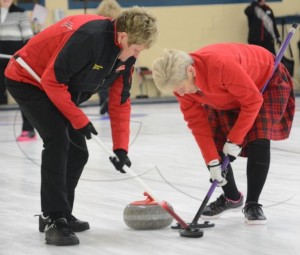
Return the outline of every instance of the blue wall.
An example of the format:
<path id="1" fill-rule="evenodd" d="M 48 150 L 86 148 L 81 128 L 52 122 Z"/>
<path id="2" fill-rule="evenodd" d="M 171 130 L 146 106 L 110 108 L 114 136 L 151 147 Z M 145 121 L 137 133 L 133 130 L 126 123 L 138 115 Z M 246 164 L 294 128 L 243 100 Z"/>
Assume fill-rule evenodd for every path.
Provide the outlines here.
<path id="1" fill-rule="evenodd" d="M 150 6 L 154 7 L 154 6 L 158 7 L 165 6 L 174 6 L 195 5 L 202 5 L 223 4 L 232 4 L 245 3 L 249 3 L 252 1 L 250 0 L 118 0 L 118 3 L 123 7 L 131 7 L 135 5 L 144 6 L 150 7 Z M 68 0 L 69 5 L 69 9 L 80 9 L 84 8 L 84 0 L 83 1 L 73 0 Z M 99 1 L 90 1 L 86 0 L 86 7 L 89 8 L 95 8 L 99 5 Z M 267 2 L 282 2 L 282 0 L 270 0 Z"/>
<path id="2" fill-rule="evenodd" d="M 20 3 L 16 5 L 18 5 L 18 6 L 26 10 L 32 10 L 34 6 L 34 3 Z M 43 6 L 45 6 L 45 0 L 39 0 L 39 4 Z"/>

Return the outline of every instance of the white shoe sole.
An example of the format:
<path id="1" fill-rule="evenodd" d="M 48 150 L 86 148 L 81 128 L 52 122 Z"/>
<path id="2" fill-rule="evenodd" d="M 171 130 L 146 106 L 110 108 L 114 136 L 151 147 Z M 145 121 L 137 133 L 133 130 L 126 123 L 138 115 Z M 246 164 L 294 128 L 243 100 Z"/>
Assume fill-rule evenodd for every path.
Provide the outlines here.
<path id="1" fill-rule="evenodd" d="M 252 220 L 252 221 L 247 219 L 246 217 L 245 220 L 244 220 L 247 225 L 265 225 L 267 222 L 267 220 Z"/>
<path id="2" fill-rule="evenodd" d="M 217 219 L 221 217 L 223 215 L 227 213 L 234 212 L 242 211 L 241 210 L 243 207 L 243 205 L 240 206 L 235 208 L 232 208 L 224 211 L 219 214 L 211 216 L 205 215 L 201 215 L 201 218 L 205 220 L 213 219 Z"/>

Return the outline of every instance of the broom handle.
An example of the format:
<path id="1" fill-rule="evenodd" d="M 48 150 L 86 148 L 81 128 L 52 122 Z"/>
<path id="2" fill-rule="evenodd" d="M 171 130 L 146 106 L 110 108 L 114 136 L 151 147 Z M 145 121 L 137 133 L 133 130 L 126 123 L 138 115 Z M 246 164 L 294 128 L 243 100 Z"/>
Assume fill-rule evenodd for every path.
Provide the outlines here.
<path id="1" fill-rule="evenodd" d="M 0 58 L 9 59 L 13 56 L 12 55 L 2 54 L 0 54 Z"/>
<path id="2" fill-rule="evenodd" d="M 295 32 L 298 25 L 297 23 L 294 23 L 289 31 L 287 36 L 283 43 L 282 44 L 277 55 L 276 55 L 273 72 L 271 76 L 267 81 L 261 91 L 263 94 L 269 82 L 277 68 L 279 64 L 280 63 L 285 51 L 289 44 L 291 39 L 293 36 Z"/>
<path id="3" fill-rule="evenodd" d="M 146 192 L 165 210 L 185 229 L 189 229 L 189 227 L 186 222 L 185 222 L 176 214 L 174 210 L 170 208 L 170 207 L 165 201 L 159 200 L 155 193 L 151 190 L 148 186 L 132 169 L 125 165 L 123 167 L 124 171 L 134 178 L 144 189 L 145 187 Z M 113 151 L 108 148 L 101 140 L 98 136 L 93 136 L 93 137 L 97 142 L 107 153 L 110 157 L 117 157 L 113 152 Z"/>

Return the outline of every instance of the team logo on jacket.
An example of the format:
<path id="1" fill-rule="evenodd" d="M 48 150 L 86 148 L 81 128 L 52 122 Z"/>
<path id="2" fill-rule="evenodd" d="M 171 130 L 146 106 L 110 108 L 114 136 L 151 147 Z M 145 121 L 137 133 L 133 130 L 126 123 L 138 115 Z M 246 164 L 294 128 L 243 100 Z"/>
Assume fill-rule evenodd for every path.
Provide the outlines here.
<path id="1" fill-rule="evenodd" d="M 119 72 L 125 70 L 125 65 L 123 65 L 119 66 L 116 70 L 116 72 Z"/>
<path id="2" fill-rule="evenodd" d="M 67 21 L 60 26 L 65 27 L 68 29 L 71 30 L 73 29 L 73 23 L 71 21 Z"/>
<path id="3" fill-rule="evenodd" d="M 99 70 L 103 69 L 103 66 L 96 64 L 94 64 L 93 69 L 94 70 Z"/>

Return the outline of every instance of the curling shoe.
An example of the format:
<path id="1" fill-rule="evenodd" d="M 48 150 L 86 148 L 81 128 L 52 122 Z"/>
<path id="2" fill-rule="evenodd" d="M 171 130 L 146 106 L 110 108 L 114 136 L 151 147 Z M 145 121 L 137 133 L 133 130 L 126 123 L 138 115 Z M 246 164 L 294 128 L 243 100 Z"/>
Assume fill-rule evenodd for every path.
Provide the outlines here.
<path id="1" fill-rule="evenodd" d="M 261 207 L 262 207 L 262 205 L 254 202 L 248 202 L 243 209 L 243 212 L 245 216 L 245 223 L 251 225 L 257 225 L 266 224 L 267 222 L 267 220 L 265 216 Z"/>
<path id="2" fill-rule="evenodd" d="M 36 137 L 35 131 L 22 131 L 21 134 L 15 139 L 19 142 L 29 141 L 33 141 L 37 140 L 37 135 Z"/>
<path id="3" fill-rule="evenodd" d="M 224 212 L 236 211 L 240 210 L 243 205 L 244 199 L 244 198 L 241 192 L 240 194 L 240 198 L 238 201 L 234 201 L 227 198 L 226 198 L 224 194 L 223 194 L 215 201 L 205 207 L 201 216 L 202 219 L 214 219 L 219 218 L 222 214 L 226 213 Z"/>
<path id="4" fill-rule="evenodd" d="M 59 246 L 75 245 L 79 244 L 79 240 L 77 236 L 75 234 L 70 228 L 65 218 L 60 218 L 47 224 L 45 230 L 45 236 L 46 244 L 51 244 Z"/>
<path id="5" fill-rule="evenodd" d="M 36 215 L 34 216 L 39 216 L 39 232 L 44 232 L 47 224 L 49 224 L 51 220 L 50 220 L 49 216 L 45 217 L 42 215 Z"/>
<path id="6" fill-rule="evenodd" d="M 85 221 L 81 221 L 72 215 L 67 219 L 67 223 L 72 231 L 75 232 L 81 232 L 90 229 L 89 223 Z M 35 216 L 39 216 L 39 230 L 40 232 L 44 232 L 47 224 L 49 224 L 50 220 L 50 218 L 48 217 L 44 217 L 41 215 L 37 215 Z"/>
<path id="7" fill-rule="evenodd" d="M 72 215 L 71 214 L 70 218 L 67 219 L 68 223 L 68 224 L 70 227 L 72 231 L 76 232 L 80 232 L 85 231 L 90 229 L 89 223 L 85 221 L 82 221 L 78 219 Z"/>

